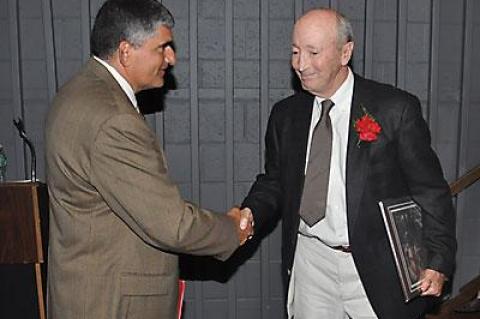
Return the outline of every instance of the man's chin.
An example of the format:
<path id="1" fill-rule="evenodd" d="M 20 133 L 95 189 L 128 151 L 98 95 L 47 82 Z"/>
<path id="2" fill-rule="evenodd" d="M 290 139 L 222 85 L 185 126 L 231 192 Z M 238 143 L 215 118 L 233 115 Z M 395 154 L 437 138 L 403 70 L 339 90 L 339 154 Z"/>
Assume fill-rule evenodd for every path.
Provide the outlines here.
<path id="1" fill-rule="evenodd" d="M 143 89 L 143 90 L 156 89 L 162 88 L 164 86 L 165 82 L 163 80 L 161 81 L 156 82 L 158 83 L 153 83 Z"/>
<path id="2" fill-rule="evenodd" d="M 301 82 L 301 87 L 302 85 L 303 90 L 310 92 L 312 92 L 312 87 L 308 85 L 303 82 Z"/>
<path id="3" fill-rule="evenodd" d="M 315 96 L 324 97 L 328 97 L 322 92 L 318 92 L 320 91 L 315 89 L 311 86 L 308 86 L 303 83 L 301 83 L 302 89 L 307 92 Z"/>

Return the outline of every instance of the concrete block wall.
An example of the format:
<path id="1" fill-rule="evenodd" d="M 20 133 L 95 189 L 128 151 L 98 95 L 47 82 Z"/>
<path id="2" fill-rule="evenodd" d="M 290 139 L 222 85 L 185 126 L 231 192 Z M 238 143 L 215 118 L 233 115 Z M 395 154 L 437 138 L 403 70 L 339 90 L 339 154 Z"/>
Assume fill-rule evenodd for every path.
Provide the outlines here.
<path id="1" fill-rule="evenodd" d="M 367 77 L 392 84 L 416 94 L 422 102 L 423 113 L 432 131 L 432 142 L 439 155 L 448 180 L 452 181 L 480 162 L 480 139 L 476 129 L 480 120 L 480 69 L 474 58 L 480 56 L 480 43 L 476 35 L 480 30 L 480 4 L 473 0 L 162 0 L 175 16 L 174 36 L 178 60 L 171 73 L 176 83 L 163 99 L 164 111 L 146 116 L 165 149 L 171 175 L 186 198 L 214 210 L 223 211 L 241 202 L 255 177 L 262 170 L 264 144 L 263 137 L 270 109 L 274 103 L 293 92 L 294 76 L 289 65 L 290 53 L 290 37 L 294 20 L 306 10 L 318 6 L 329 6 L 339 9 L 352 20 L 356 42 L 352 65 L 355 72 Z M 51 99 L 58 88 L 76 72 L 89 57 L 89 33 L 93 19 L 103 0 L 0 0 L 0 104 L 0 143 L 5 146 L 10 162 L 8 173 L 9 179 L 23 179 L 29 160 L 11 123 L 13 117 L 22 117 L 37 148 L 38 158 L 38 175 L 44 180 L 43 141 L 44 120 Z M 186 260 L 185 264 L 192 278 L 187 285 L 187 298 L 184 318 L 280 318 L 283 313 L 283 296 L 280 275 L 280 232 L 277 226 L 270 234 L 239 252 L 227 265 L 203 259 Z M 454 291 L 480 272 L 480 251 L 478 229 L 480 225 L 479 204 L 480 184 L 476 184 L 457 198 L 459 251 L 457 272 L 454 283 Z"/>

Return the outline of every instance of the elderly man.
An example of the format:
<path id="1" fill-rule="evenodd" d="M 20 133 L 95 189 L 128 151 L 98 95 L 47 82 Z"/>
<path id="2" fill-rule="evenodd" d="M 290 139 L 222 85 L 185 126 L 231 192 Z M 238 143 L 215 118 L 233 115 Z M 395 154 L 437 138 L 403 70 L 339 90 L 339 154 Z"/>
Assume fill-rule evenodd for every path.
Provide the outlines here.
<path id="1" fill-rule="evenodd" d="M 293 29 L 291 62 L 304 90 L 277 103 L 271 112 L 266 134 L 266 154 L 265 173 L 258 176 L 243 204 L 244 210 L 253 212 L 256 227 L 260 227 L 278 214 L 283 218 L 282 256 L 285 285 L 288 289 L 288 313 L 296 319 L 334 319 L 357 318 L 415 319 L 421 317 L 432 299 L 426 296 L 440 296 L 445 279 L 452 274 L 456 244 L 454 231 L 455 218 L 448 185 L 445 180 L 437 157 L 431 147 L 429 132 L 421 113 L 420 103 L 415 96 L 390 86 L 365 79 L 353 73 L 348 66 L 354 46 L 351 25 L 345 17 L 332 9 L 315 9 L 308 12 L 297 21 Z M 424 241 L 429 254 L 421 286 L 422 296 L 405 304 L 378 203 L 382 200 L 407 196 L 413 198 L 423 209 Z"/>
<path id="2" fill-rule="evenodd" d="M 58 93 L 49 112 L 46 131 L 48 184 L 51 204 L 48 280 L 48 315 L 49 319 L 175 318 L 178 289 L 178 259 L 176 253 L 211 255 L 224 260 L 253 232 L 247 216 L 242 216 L 237 207 L 224 214 L 218 214 L 203 210 L 183 200 L 168 175 L 164 155 L 153 133 L 138 110 L 135 93 L 141 90 L 163 86 L 165 71 L 177 61 L 172 46 L 173 19 L 168 10 L 155 0 L 108 0 L 101 7 L 96 17 L 91 37 L 92 58 Z"/>

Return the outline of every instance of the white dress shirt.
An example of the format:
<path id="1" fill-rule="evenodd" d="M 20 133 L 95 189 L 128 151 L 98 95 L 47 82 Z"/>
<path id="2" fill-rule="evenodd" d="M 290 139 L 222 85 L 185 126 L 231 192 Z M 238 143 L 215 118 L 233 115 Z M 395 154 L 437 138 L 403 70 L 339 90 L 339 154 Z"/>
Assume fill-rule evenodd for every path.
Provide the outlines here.
<path id="1" fill-rule="evenodd" d="M 105 61 L 101 59 L 96 56 L 93 56 L 93 58 L 104 66 L 114 78 L 118 83 L 129 99 L 133 105 L 136 110 L 140 113 L 140 112 L 134 91 L 130 84 L 127 81 L 115 68 L 110 65 Z"/>
<path id="2" fill-rule="evenodd" d="M 327 201 L 325 218 L 314 225 L 310 227 L 300 218 L 299 232 L 307 236 L 316 237 L 329 246 L 349 245 L 347 217 L 346 196 L 346 159 L 348 138 L 348 134 L 350 127 L 350 115 L 353 92 L 354 79 L 353 74 L 349 68 L 348 77 L 339 88 L 330 98 L 334 105 L 329 113 L 331 119 L 332 129 L 332 146 Z M 321 102 L 325 99 L 317 96 L 314 101 L 307 147 L 305 171 L 306 173 L 313 131 L 321 115 Z"/>

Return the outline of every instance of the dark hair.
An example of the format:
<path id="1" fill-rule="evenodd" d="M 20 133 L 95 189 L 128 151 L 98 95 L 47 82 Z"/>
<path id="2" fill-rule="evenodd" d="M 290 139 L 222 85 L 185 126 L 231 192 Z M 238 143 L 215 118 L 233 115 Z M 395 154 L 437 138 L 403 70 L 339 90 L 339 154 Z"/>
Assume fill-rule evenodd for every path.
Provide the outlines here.
<path id="1" fill-rule="evenodd" d="M 91 49 L 91 53 L 103 59 L 110 57 L 115 51 L 121 41 L 126 41 L 137 47 L 141 46 L 146 39 L 150 38 L 159 26 L 165 26 L 171 29 L 174 25 L 174 19 L 170 12 L 159 2 L 155 0 L 107 0 L 101 7 L 96 16 L 90 39 Z"/>

